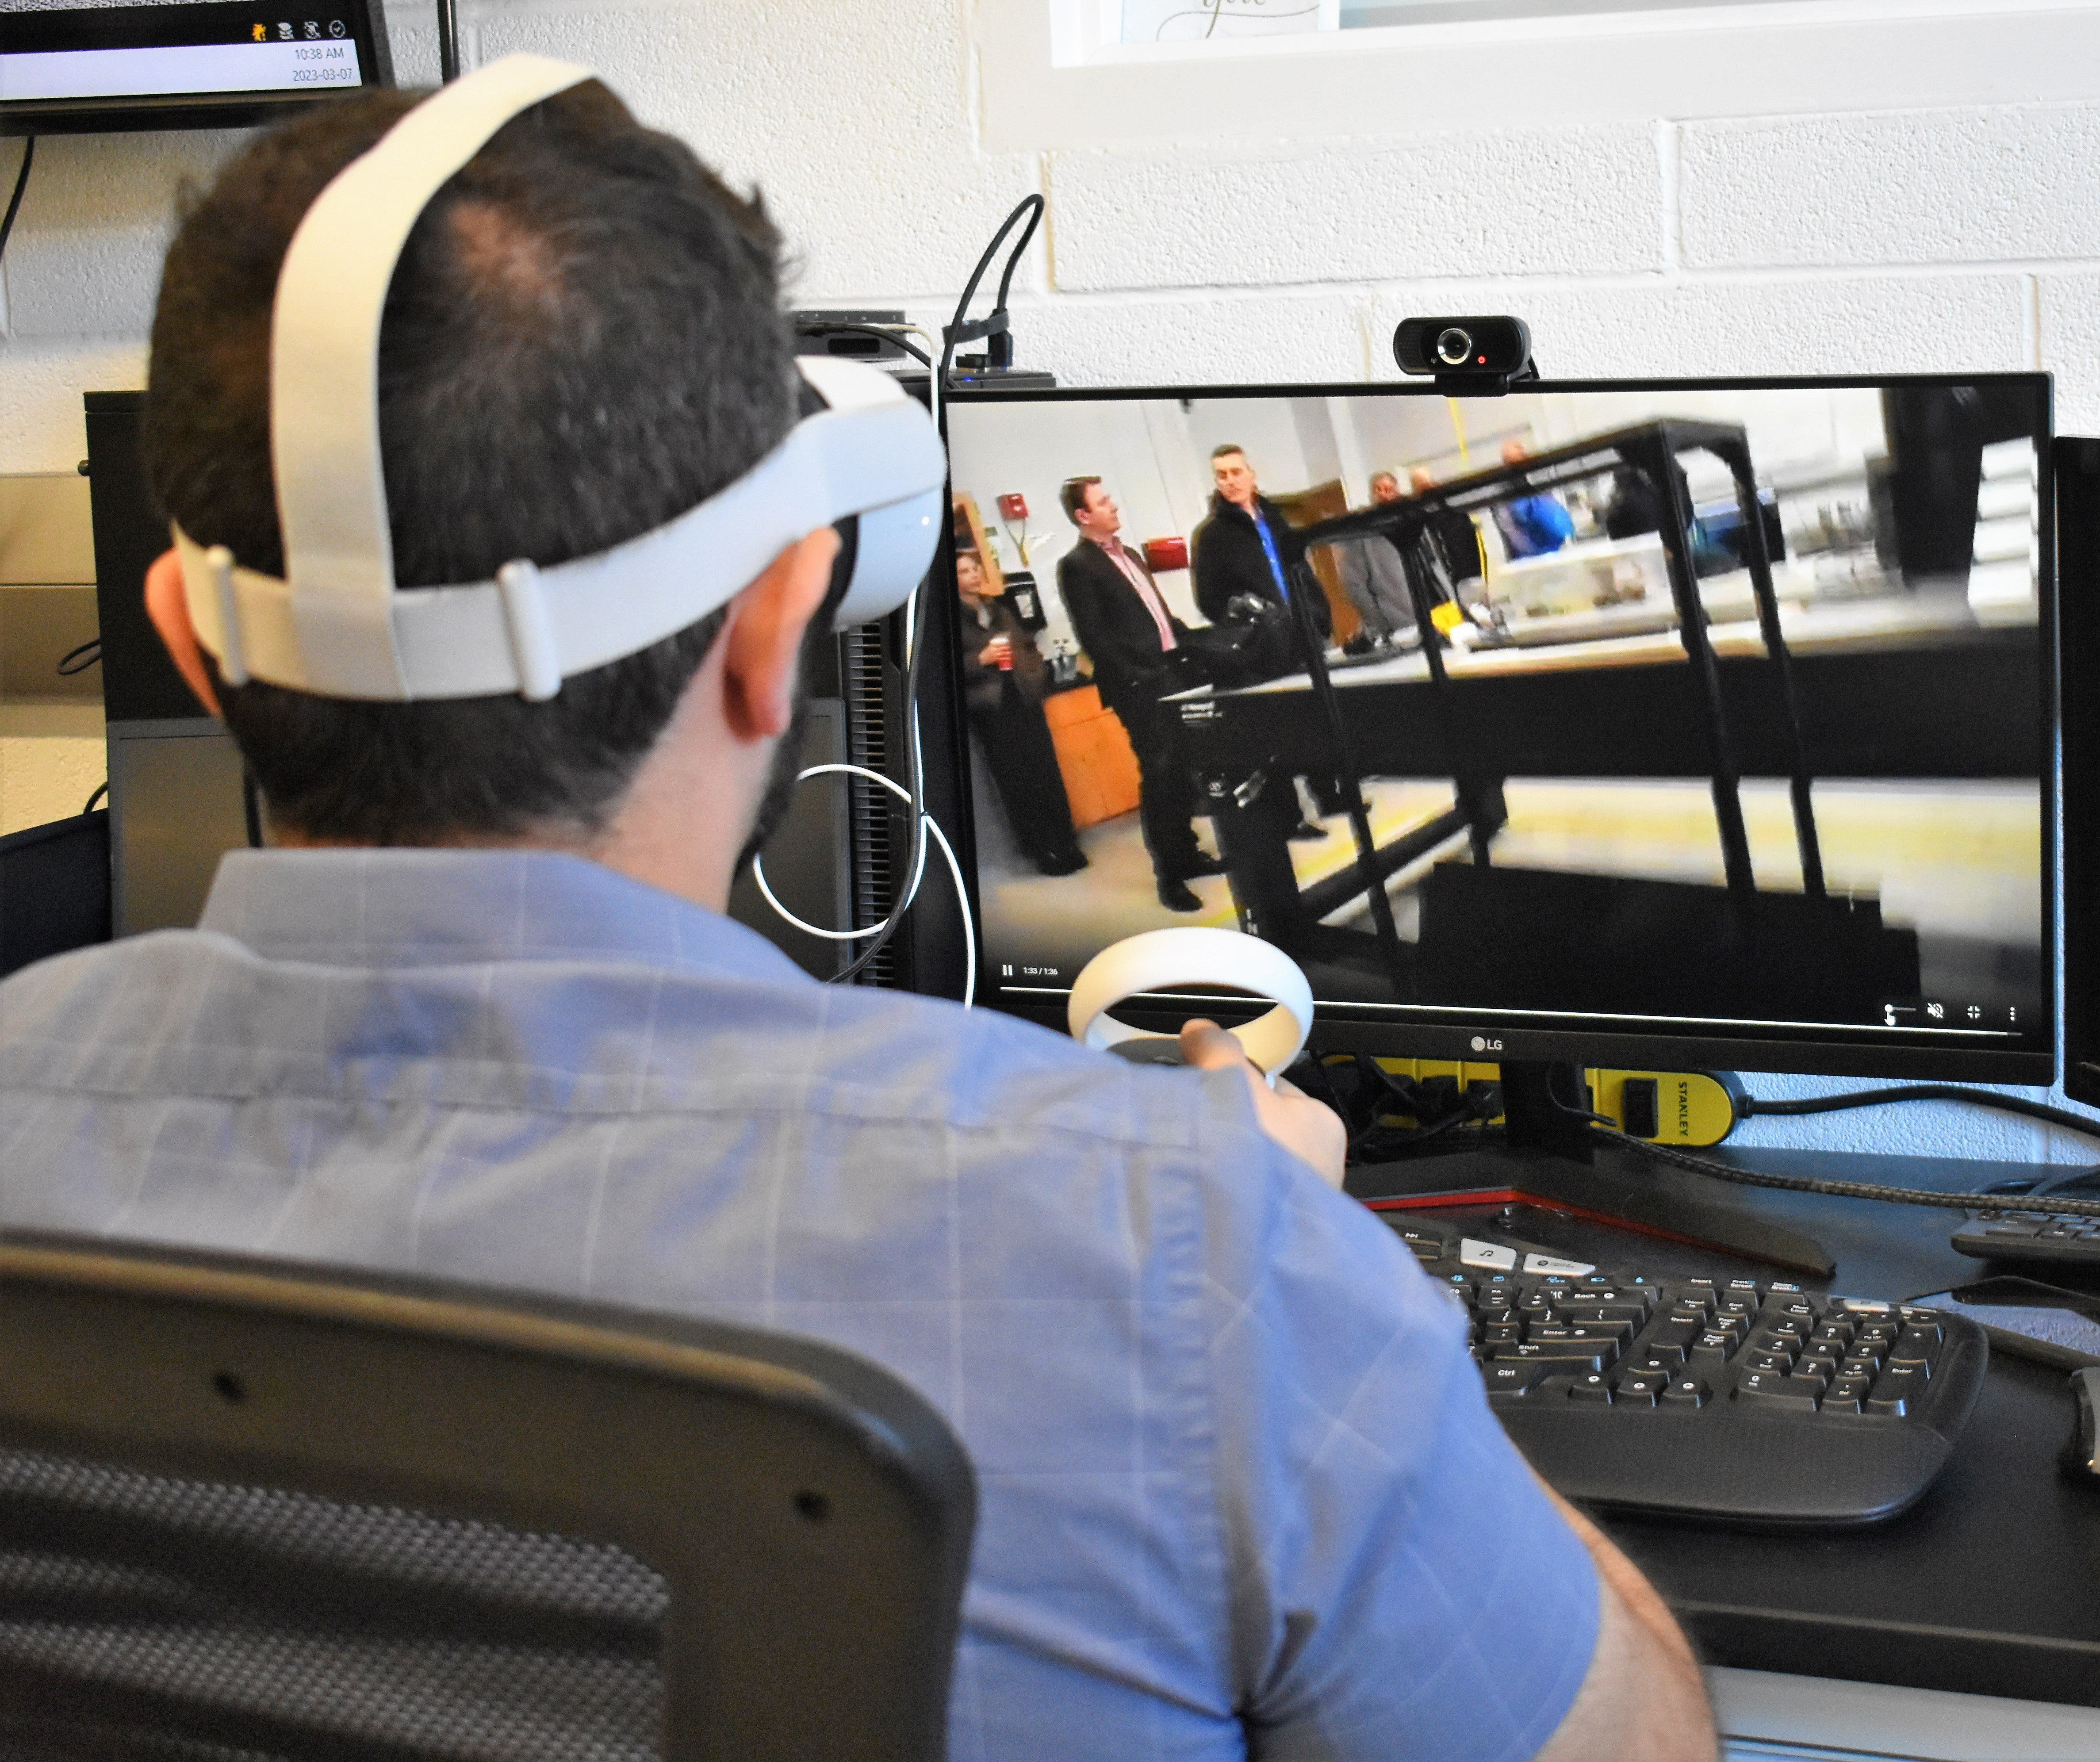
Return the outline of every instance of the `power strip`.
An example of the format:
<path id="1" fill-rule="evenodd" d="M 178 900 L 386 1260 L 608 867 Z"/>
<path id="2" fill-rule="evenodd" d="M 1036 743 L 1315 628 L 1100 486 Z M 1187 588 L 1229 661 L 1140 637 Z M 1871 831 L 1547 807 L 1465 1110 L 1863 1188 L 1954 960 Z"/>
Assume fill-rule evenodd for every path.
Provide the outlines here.
<path id="1" fill-rule="evenodd" d="M 1613 1121 L 1628 1137 L 1685 1147 L 1709 1146 L 1725 1140 L 1744 1115 L 1745 1089 L 1732 1073 L 1636 1071 L 1592 1066 L 1583 1071 L 1590 1110 Z M 1450 1080 L 1461 1095 L 1476 1084 L 1499 1082 L 1500 1070 L 1498 1064 L 1425 1058 L 1381 1058 L 1377 1061 L 1384 1071 L 1420 1082 L 1440 1078 Z M 1500 1122 L 1497 1119 L 1455 1128 L 1459 1133 Z M 1407 1128 L 1422 1123 L 1395 1115 L 1389 1123 Z"/>

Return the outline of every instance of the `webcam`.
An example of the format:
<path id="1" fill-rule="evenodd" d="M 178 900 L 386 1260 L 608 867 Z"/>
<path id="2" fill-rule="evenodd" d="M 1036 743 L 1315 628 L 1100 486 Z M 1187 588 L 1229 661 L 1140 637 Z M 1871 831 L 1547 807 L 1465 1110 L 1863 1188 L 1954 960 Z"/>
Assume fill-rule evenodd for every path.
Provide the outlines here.
<path id="1" fill-rule="evenodd" d="M 1404 373 L 1435 377 L 1439 391 L 1458 395 L 1500 395 L 1514 383 L 1538 378 L 1528 326 L 1520 319 L 1507 316 L 1406 318 L 1397 325 L 1393 338 L 1394 358 Z"/>

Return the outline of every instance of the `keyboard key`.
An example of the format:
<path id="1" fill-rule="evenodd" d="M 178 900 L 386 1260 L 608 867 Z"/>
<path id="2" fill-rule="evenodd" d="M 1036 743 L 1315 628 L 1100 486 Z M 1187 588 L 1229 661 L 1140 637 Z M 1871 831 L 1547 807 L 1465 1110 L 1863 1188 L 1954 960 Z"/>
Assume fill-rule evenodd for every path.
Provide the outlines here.
<path id="1" fill-rule="evenodd" d="M 1680 1378 L 1672 1381 L 1663 1392 L 1660 1400 L 1665 1406 L 1696 1409 L 1706 1404 L 1710 1398 L 1710 1392 L 1706 1383 L 1696 1378 Z"/>
<path id="2" fill-rule="evenodd" d="M 1918 1340 L 1937 1345 L 1943 1336 L 1942 1327 L 1930 1311 L 1908 1309 L 1903 1313 L 1904 1330 L 1900 1339 L 1906 1341 L 1915 1336 Z"/>
<path id="3" fill-rule="evenodd" d="M 1630 1331 L 1639 1329 L 1648 1319 L 1645 1309 L 1637 1305 L 1588 1305 L 1557 1306 L 1554 1314 L 1555 1322 L 1571 1325 L 1623 1327 Z"/>
<path id="4" fill-rule="evenodd" d="M 1557 1368 L 1552 1364 L 1514 1363 L 1496 1361 L 1483 1367 L 1483 1380 L 1489 1396 L 1514 1397 L 1524 1395 Z"/>
<path id="5" fill-rule="evenodd" d="M 1462 1265 L 1495 1271 L 1514 1271 L 1518 1263 L 1517 1250 L 1507 1246 L 1464 1237 L 1460 1243 L 1459 1260 Z"/>
<path id="6" fill-rule="evenodd" d="M 1636 1367 L 1621 1371 L 1613 1386 L 1621 1396 L 1643 1396 L 1652 1402 L 1668 1384 L 1671 1379 L 1666 1373 L 1643 1367 Z"/>
<path id="7" fill-rule="evenodd" d="M 1751 1349 L 1769 1353 L 1776 1352 L 1790 1355 L 1806 1349 L 1802 1336 L 1788 1330 L 1761 1328 L 1754 1331 L 1749 1337 L 1748 1345 Z"/>
<path id="8" fill-rule="evenodd" d="M 1801 1355 L 1795 1362 L 1794 1374 L 1804 1376 L 1814 1375 L 1827 1382 L 1837 1376 L 1839 1360 L 1835 1354 L 1820 1353 L 1812 1349 Z"/>
<path id="9" fill-rule="evenodd" d="M 1705 1330 L 1672 1318 L 1650 1331 L 1644 1343 L 1652 1350 L 1661 1352 L 1675 1351 L 1681 1362 L 1682 1355 Z"/>
<path id="10" fill-rule="evenodd" d="M 1769 1408 L 1813 1412 L 1822 1392 L 1820 1384 L 1814 1381 L 1753 1370 L 1740 1376 L 1734 1393 L 1736 1399 Z"/>
<path id="11" fill-rule="evenodd" d="M 1603 1375 L 1593 1373 L 1576 1379 L 1568 1391 L 1569 1399 L 1577 1402 L 1599 1404 L 1608 1404 L 1613 1397 L 1611 1389 Z"/>
<path id="12" fill-rule="evenodd" d="M 1609 1343 L 1615 1347 L 1622 1347 L 1632 1336 L 1634 1327 L 1628 1323 L 1570 1324 L 1559 1322 L 1549 1323 L 1533 1323 L 1526 1337 L 1539 1340 L 1594 1340 Z"/>
<path id="13" fill-rule="evenodd" d="M 1762 1375 L 1783 1376 L 1791 1371 L 1793 1362 L 1790 1354 L 1758 1350 L 1754 1348 L 1745 1354 L 1743 1362 L 1748 1371 Z"/>
<path id="14" fill-rule="evenodd" d="M 1838 1373 L 1841 1376 L 1860 1376 L 1871 1379 L 1881 1371 L 1882 1364 L 1879 1356 L 1860 1352 L 1856 1349 L 1841 1362 Z"/>
<path id="15" fill-rule="evenodd" d="M 1820 1411 L 1825 1413 L 1841 1411 L 1858 1414 L 1863 1411 L 1864 1402 L 1871 1390 L 1871 1380 L 1863 1376 L 1841 1376 L 1832 1383 L 1823 1401 Z"/>
<path id="16" fill-rule="evenodd" d="M 1702 1334 L 1695 1340 L 1687 1356 L 1692 1365 L 1716 1367 L 1726 1363 L 1736 1349 L 1739 1340 L 1728 1332 L 1710 1331 Z"/>
<path id="17" fill-rule="evenodd" d="M 1530 1274 L 1564 1276 L 1576 1276 L 1595 1274 L 1594 1265 L 1539 1253 L 1529 1253 L 1524 1257 L 1523 1270 Z"/>
<path id="18" fill-rule="evenodd" d="M 1892 1365 L 1876 1381 L 1866 1407 L 1870 1413 L 1900 1415 L 1908 1411 L 1908 1405 L 1920 1398 L 1925 1392 L 1926 1379 L 1921 1369 L 1899 1368 Z"/>
<path id="19" fill-rule="evenodd" d="M 1514 1322 L 1488 1324 L 1481 1328 L 1480 1342 L 1485 1345 L 1513 1344 L 1521 1340 L 1523 1335 L 1521 1325 Z"/>
<path id="20" fill-rule="evenodd" d="M 1552 1364 L 1564 1370 L 1576 1368 L 1602 1370 L 1617 1357 L 1617 1342 L 1577 1341 L 1526 1342 L 1521 1344 L 1491 1346 L 1494 1362 L 1514 1362 Z"/>

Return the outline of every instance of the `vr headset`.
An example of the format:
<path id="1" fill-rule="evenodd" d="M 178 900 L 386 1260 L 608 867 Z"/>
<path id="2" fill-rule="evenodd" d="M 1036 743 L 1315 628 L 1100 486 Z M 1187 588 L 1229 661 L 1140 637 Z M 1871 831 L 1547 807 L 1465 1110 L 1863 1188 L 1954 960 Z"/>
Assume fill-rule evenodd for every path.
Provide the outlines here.
<path id="1" fill-rule="evenodd" d="M 588 69 L 534 55 L 516 54 L 445 87 L 419 104 L 326 186 L 296 231 L 278 280 L 272 320 L 270 429 L 286 574 L 283 580 L 241 567 L 224 546 L 201 546 L 175 528 L 188 612 L 199 638 L 230 684 L 255 678 L 324 696 L 395 701 L 518 693 L 530 700 L 552 698 L 565 678 L 633 653 L 695 622 L 730 600 L 792 542 L 828 523 L 842 535 L 833 625 L 840 629 L 887 615 L 907 599 L 926 572 L 939 534 L 946 457 L 929 416 L 879 369 L 828 357 L 797 357 L 808 413 L 764 460 L 725 488 L 659 528 L 599 554 L 543 568 L 520 558 L 485 581 L 404 590 L 395 586 L 380 444 L 377 344 L 388 284 L 412 227 L 430 198 L 506 121 L 532 105 L 593 77 Z"/>

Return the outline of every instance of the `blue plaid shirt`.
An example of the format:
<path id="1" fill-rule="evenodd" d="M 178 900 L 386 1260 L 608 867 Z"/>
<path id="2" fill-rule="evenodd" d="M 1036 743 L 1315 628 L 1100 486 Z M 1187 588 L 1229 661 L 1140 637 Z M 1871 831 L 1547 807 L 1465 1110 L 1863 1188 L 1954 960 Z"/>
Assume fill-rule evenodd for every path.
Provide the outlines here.
<path id="1" fill-rule="evenodd" d="M 1541 1495 L 1488 1411 L 1454 1312 L 1383 1225 L 1260 1134 L 1239 1077 L 1134 1067 L 1017 1020 L 891 992 L 820 986 L 736 924 L 576 857 L 513 852 L 339 850 L 234 854 L 223 863 L 201 924 L 47 960 L 0 984 L 0 1217 L 12 1224 L 313 1259 L 642 1305 L 823 1336 L 887 1363 L 946 1412 L 975 1460 L 982 1504 L 951 1712 L 952 1756 L 1110 1762 L 1237 1758 L 1517 1759 L 1531 1755 L 1569 1707 L 1595 1646 L 1598 1588 L 1587 1554 Z"/>

